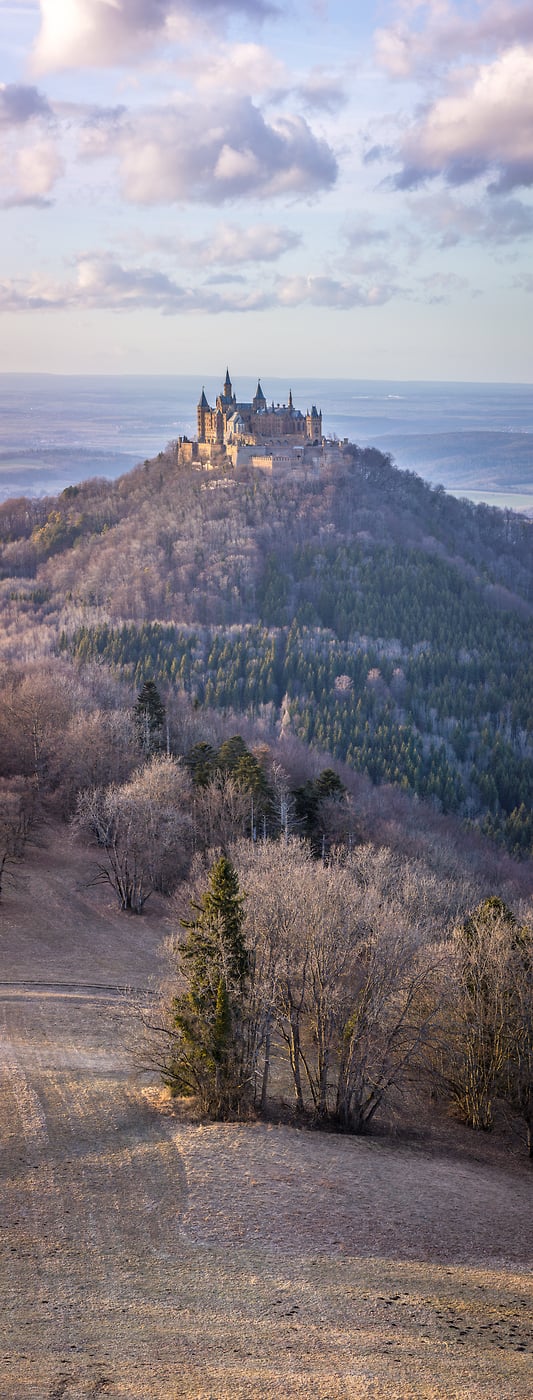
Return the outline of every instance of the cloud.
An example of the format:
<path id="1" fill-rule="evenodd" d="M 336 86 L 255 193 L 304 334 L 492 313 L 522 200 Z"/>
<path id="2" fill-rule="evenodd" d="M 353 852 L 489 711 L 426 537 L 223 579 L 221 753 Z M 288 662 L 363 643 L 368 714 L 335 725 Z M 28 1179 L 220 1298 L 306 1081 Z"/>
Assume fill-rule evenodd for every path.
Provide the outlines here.
<path id="1" fill-rule="evenodd" d="M 316 67 L 309 74 L 306 80 L 296 89 L 297 93 L 307 110 L 316 110 L 334 114 L 347 104 L 348 98 L 338 77 L 334 74 L 329 73 L 321 67 Z"/>
<path id="2" fill-rule="evenodd" d="M 39 119 L 51 119 L 53 115 L 52 110 L 45 96 L 35 87 L 16 84 L 0 84 L 0 129 L 21 126 L 32 120 Z"/>
<path id="3" fill-rule="evenodd" d="M 273 297 L 262 288 L 244 287 L 221 292 L 205 287 L 184 286 L 161 271 L 140 266 L 126 267 L 107 254 L 88 253 L 78 257 L 76 277 L 65 284 L 38 279 L 26 284 L 11 281 L 0 283 L 0 310 L 6 312 L 79 309 L 124 312 L 148 309 L 171 315 L 196 312 L 212 314 L 261 310 L 271 303 Z"/>
<path id="4" fill-rule="evenodd" d="M 240 279 L 229 278 L 227 286 L 208 281 L 201 286 L 186 286 L 158 269 L 142 266 L 125 266 L 107 253 L 86 253 L 77 259 L 76 276 L 64 283 L 48 282 L 42 278 L 26 284 L 12 281 L 0 284 L 0 310 L 15 312 L 27 310 L 107 310 L 119 313 L 147 309 L 169 315 L 196 313 L 210 314 L 257 312 L 275 306 L 289 310 L 298 305 L 308 303 L 314 306 L 343 310 L 381 305 L 395 294 L 395 288 L 342 283 L 328 277 L 298 277 L 276 280 L 273 286 L 252 286 Z"/>
<path id="5" fill-rule="evenodd" d="M 93 254 L 82 257 L 78 262 L 77 282 L 68 295 L 71 301 L 89 308 L 104 308 L 118 310 L 128 310 L 147 307 L 161 310 L 167 313 L 198 308 L 198 294 L 193 290 L 182 286 L 161 271 L 141 267 L 125 268 L 110 256 Z"/>
<path id="6" fill-rule="evenodd" d="M 275 8 L 266 0 L 40 0 L 41 26 L 34 51 L 33 62 L 35 70 L 39 72 L 69 68 L 118 65 L 137 59 L 142 62 L 151 46 L 171 35 L 180 22 L 197 24 L 204 20 L 215 21 L 233 13 L 247 15 L 256 21 Z"/>
<path id="7" fill-rule="evenodd" d="M 211 53 L 198 50 L 197 70 L 192 73 L 190 58 L 178 64 L 178 72 L 193 79 L 196 90 L 203 92 L 240 92 L 246 94 L 276 93 L 280 97 L 287 96 L 291 90 L 307 110 L 335 113 L 345 106 L 348 99 L 338 75 L 319 66 L 312 69 L 304 81 L 296 84 L 284 61 L 268 47 L 253 42 L 232 44 L 219 42 Z"/>
<path id="8" fill-rule="evenodd" d="M 514 279 L 513 286 L 520 290 L 529 294 L 533 294 L 533 273 L 525 273 L 518 276 Z"/>
<path id="9" fill-rule="evenodd" d="M 193 76 L 197 91 L 236 92 L 257 94 L 289 86 L 289 77 L 285 64 L 265 46 L 254 43 L 244 43 L 232 44 L 218 43 L 211 52 L 199 51 L 197 69 Z M 179 66 L 190 77 L 190 61 Z"/>
<path id="10" fill-rule="evenodd" d="M 416 76 L 426 79 L 431 72 L 473 55 L 487 53 L 533 41 L 533 13 L 530 3 L 518 3 L 514 0 L 497 0 L 481 6 L 474 18 L 464 13 L 464 4 L 460 7 L 445 0 L 416 0 L 400 6 L 402 13 L 397 22 L 375 32 L 375 46 L 377 63 L 393 78 L 406 79 Z"/>
<path id="11" fill-rule="evenodd" d="M 401 145 L 402 169 L 395 178 L 396 188 L 413 189 L 426 180 L 441 174 L 450 185 L 461 185 L 487 174 L 493 174 L 498 189 L 503 190 L 533 183 L 533 49 L 518 45 L 506 51 L 492 63 L 481 65 L 463 88 L 437 99 L 420 117 L 408 132 Z"/>
<path id="12" fill-rule="evenodd" d="M 301 236 L 289 229 L 273 225 L 257 224 L 244 228 L 228 223 L 221 223 L 214 230 L 211 236 L 206 239 L 174 242 L 166 241 L 168 250 L 176 252 L 188 263 L 204 267 L 219 266 L 239 266 L 250 263 L 273 262 L 301 243 Z"/>
<path id="13" fill-rule="evenodd" d="M 420 279 L 419 284 L 422 289 L 424 299 L 429 305 L 442 304 L 447 304 L 451 301 L 455 294 L 463 292 L 468 286 L 467 280 L 453 273 L 445 273 L 435 272 Z"/>
<path id="14" fill-rule="evenodd" d="M 3 139 L 0 148 L 0 208 L 7 208 L 24 205 L 49 205 L 48 196 L 56 180 L 63 172 L 63 163 L 53 141 L 47 138 L 37 139 L 39 132 L 48 132 L 55 120 L 53 111 L 46 98 L 36 87 L 16 84 L 0 85 L 0 130 Z"/>
<path id="15" fill-rule="evenodd" d="M 226 285 L 233 284 L 246 284 L 246 278 L 242 274 L 234 273 L 230 273 L 221 270 L 205 278 L 205 285 L 218 286 L 222 284 Z"/>
<path id="16" fill-rule="evenodd" d="M 216 205 L 244 196 L 271 197 L 294 194 L 309 195 L 332 185 L 337 177 L 337 162 L 329 145 L 315 136 L 303 117 L 282 115 L 268 123 L 250 98 L 231 97 L 210 106 L 185 98 L 166 108 L 147 110 L 122 121 L 87 129 L 81 151 L 88 159 L 111 155 L 118 159 L 123 196 L 130 202 L 144 205 L 180 202 L 204 202 Z"/>
<path id="17" fill-rule="evenodd" d="M 0 207 L 7 208 L 26 205 L 47 206 L 51 202 L 48 197 L 56 181 L 64 173 L 64 163 L 53 142 L 46 139 L 16 150 L 9 159 L 8 153 L 3 153 L 0 162 L 0 178 L 5 192 L 0 198 Z"/>
<path id="18" fill-rule="evenodd" d="M 365 221 L 360 220 L 345 226 L 344 236 L 348 245 L 351 249 L 364 249 L 371 245 L 382 244 L 391 241 L 391 231 L 373 226 Z"/>
<path id="19" fill-rule="evenodd" d="M 533 236 L 533 207 L 516 198 L 486 198 L 480 203 L 466 203 L 445 190 L 437 194 L 414 196 L 411 205 L 417 224 L 437 236 L 439 246 L 444 248 L 457 246 L 462 240 L 494 245 L 502 245 Z"/>
<path id="20" fill-rule="evenodd" d="M 278 281 L 278 298 L 281 305 L 291 307 L 305 303 L 320 307 L 328 307 L 332 309 L 351 309 L 355 307 L 367 307 L 385 304 L 395 293 L 395 288 L 384 285 L 372 285 L 365 288 L 357 283 L 342 282 L 326 276 L 295 276 Z"/>

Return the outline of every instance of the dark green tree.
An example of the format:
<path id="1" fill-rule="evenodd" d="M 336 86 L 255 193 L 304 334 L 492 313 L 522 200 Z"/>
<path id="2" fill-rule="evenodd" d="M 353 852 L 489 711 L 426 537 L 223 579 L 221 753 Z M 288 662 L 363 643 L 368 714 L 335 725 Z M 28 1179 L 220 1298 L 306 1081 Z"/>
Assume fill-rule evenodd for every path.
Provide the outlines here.
<path id="1" fill-rule="evenodd" d="M 180 947 L 180 969 L 186 988 L 173 1002 L 172 1012 L 174 1035 L 171 1060 L 165 1072 L 165 1080 L 175 1095 L 197 1098 L 201 1109 L 217 1120 L 241 1110 L 253 1096 L 253 1068 L 247 1017 L 247 994 L 251 968 L 243 933 L 243 900 L 235 868 L 226 856 L 221 856 L 211 868 L 208 887 L 199 903 L 192 905 L 193 919 L 181 922 L 187 934 Z"/>
<path id="2" fill-rule="evenodd" d="M 156 685 L 153 679 L 147 679 L 143 684 L 134 707 L 134 720 L 140 748 L 147 754 L 154 753 L 162 748 L 166 714 L 165 708 Z"/>
<path id="3" fill-rule="evenodd" d="M 323 838 L 324 833 L 321 821 L 321 804 L 330 802 L 341 802 L 346 794 L 346 787 L 333 769 L 327 768 L 322 770 L 315 780 L 308 780 L 304 785 L 294 790 L 296 816 L 302 832 L 310 841 L 314 854 L 320 854 L 324 846 Z"/>
<path id="4" fill-rule="evenodd" d="M 205 787 L 214 775 L 216 754 L 212 746 L 206 741 L 200 741 L 191 748 L 186 757 L 186 762 L 196 786 Z"/>
<path id="5" fill-rule="evenodd" d="M 216 766 L 223 771 L 233 774 L 237 766 L 242 758 L 248 755 L 249 751 L 241 735 L 237 734 L 232 736 L 223 742 L 218 751 L 216 759 Z"/>

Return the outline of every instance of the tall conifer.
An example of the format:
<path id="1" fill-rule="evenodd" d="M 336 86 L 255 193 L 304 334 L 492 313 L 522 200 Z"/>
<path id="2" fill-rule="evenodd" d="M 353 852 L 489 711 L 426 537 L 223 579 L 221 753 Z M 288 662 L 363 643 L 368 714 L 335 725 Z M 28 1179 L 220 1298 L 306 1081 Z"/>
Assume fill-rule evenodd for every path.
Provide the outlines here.
<path id="1" fill-rule="evenodd" d="M 175 1094 L 187 1096 L 197 1096 L 204 1110 L 221 1119 L 241 1107 L 251 1092 L 251 1074 L 247 1063 L 246 998 L 250 968 L 250 961 L 243 934 L 243 901 L 235 868 L 226 856 L 221 856 L 211 868 L 208 887 L 198 904 L 192 906 L 193 918 L 182 923 L 188 933 L 180 949 L 182 972 L 188 987 L 173 1003 L 174 1025 L 177 1033 L 174 1053 L 167 1080 Z"/>

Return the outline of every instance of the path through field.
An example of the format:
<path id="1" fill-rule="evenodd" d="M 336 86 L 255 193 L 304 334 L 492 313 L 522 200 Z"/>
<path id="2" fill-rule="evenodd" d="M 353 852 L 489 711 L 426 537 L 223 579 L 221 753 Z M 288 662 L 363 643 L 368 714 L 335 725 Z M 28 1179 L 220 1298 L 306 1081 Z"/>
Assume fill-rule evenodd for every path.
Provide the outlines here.
<path id="1" fill-rule="evenodd" d="M 157 910 L 145 920 L 126 919 L 114 911 L 106 896 L 83 888 L 81 855 L 52 845 L 34 854 L 27 882 L 3 904 L 0 1003 L 1 1294 L 0 1400 L 123 1400 L 285 1400 L 416 1400 L 493 1400 L 529 1400 L 533 1392 L 532 1179 L 525 1165 L 484 1162 L 482 1141 L 478 1159 L 434 1154 L 377 1140 L 360 1141 L 263 1125 L 196 1126 L 181 1122 L 142 1073 L 131 1054 L 131 1002 L 124 986 L 149 987 L 165 922 Z"/>

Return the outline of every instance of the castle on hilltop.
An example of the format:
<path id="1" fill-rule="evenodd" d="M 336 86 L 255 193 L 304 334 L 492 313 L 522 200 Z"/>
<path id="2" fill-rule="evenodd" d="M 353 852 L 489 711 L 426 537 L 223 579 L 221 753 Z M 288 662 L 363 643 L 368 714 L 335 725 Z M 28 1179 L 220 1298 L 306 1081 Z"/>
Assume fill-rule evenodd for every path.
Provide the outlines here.
<path id="1" fill-rule="evenodd" d="M 285 438 L 296 439 L 302 443 L 309 442 L 319 443 L 322 438 L 322 415 L 315 406 L 304 414 L 294 407 L 291 390 L 288 404 L 268 404 L 259 381 L 252 402 L 239 402 L 235 396 L 228 370 L 222 391 L 217 397 L 215 408 L 210 407 L 203 389 L 197 410 L 197 442 L 227 446 L 238 441 L 248 445 L 264 444 L 265 440 Z"/>
<path id="2" fill-rule="evenodd" d="M 324 441 L 322 435 L 322 414 L 314 405 L 305 414 L 294 406 L 291 390 L 286 404 L 268 404 L 259 381 L 252 402 L 237 401 L 227 369 L 224 385 L 212 408 L 203 389 L 197 408 L 197 436 L 194 442 L 185 437 L 179 438 L 177 446 L 179 464 L 194 464 L 205 469 L 229 461 L 234 467 L 245 465 L 280 474 L 318 470 L 324 458 Z"/>

